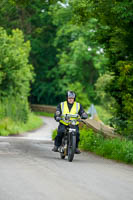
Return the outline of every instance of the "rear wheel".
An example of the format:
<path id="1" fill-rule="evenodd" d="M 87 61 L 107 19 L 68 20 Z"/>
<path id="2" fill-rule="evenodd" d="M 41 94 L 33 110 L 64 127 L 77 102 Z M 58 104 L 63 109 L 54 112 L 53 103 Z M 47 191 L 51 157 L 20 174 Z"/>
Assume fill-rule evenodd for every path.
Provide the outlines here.
<path id="1" fill-rule="evenodd" d="M 69 138 L 72 138 L 69 140 L 68 149 L 68 161 L 71 162 L 73 161 L 74 155 L 76 148 L 76 137 L 77 136 L 73 135 Z"/>

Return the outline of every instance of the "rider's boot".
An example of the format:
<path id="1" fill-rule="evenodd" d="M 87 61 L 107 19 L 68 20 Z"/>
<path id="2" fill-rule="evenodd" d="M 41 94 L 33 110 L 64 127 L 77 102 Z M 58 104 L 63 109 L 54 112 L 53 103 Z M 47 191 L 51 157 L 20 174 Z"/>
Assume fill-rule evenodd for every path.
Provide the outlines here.
<path id="1" fill-rule="evenodd" d="M 76 147 L 75 154 L 80 154 L 81 153 L 79 149 L 77 148 Z"/>
<path id="2" fill-rule="evenodd" d="M 58 152 L 58 146 L 55 145 L 52 150 L 52 151 L 57 152 Z"/>

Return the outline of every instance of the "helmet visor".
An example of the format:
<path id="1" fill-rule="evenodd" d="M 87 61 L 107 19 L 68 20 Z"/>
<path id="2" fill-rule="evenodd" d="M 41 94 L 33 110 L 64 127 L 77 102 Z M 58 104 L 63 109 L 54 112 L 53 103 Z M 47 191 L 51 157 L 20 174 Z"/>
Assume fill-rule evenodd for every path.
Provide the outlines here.
<path id="1" fill-rule="evenodd" d="M 68 98 L 73 98 L 74 100 L 75 97 L 75 93 L 70 91 L 68 91 Z"/>

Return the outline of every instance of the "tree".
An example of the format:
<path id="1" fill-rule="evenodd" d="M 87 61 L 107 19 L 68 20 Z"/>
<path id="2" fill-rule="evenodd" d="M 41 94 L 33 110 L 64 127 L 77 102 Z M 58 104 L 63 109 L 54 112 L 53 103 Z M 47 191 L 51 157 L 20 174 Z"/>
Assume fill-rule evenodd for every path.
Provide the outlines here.
<path id="1" fill-rule="evenodd" d="M 56 104 L 58 97 L 54 93 L 59 90 L 55 81 L 59 77 L 56 73 L 51 75 L 50 71 L 56 66 L 57 62 L 56 53 L 56 49 L 53 45 L 53 41 L 55 37 L 56 31 L 56 27 L 52 24 L 52 20 L 49 14 L 49 6 L 56 3 L 56 1 L 44 1 L 38 0 L 24 1 L 10 0 L 9 2 L 2 0 L 0 4 L 1 4 L 0 11 L 0 25 L 3 26 L 10 34 L 12 29 L 17 28 L 21 29 L 23 31 L 25 40 L 30 40 L 31 46 L 30 61 L 34 67 L 36 76 L 35 75 L 35 80 L 32 84 L 32 88 L 30 100 L 33 103 Z"/>
<path id="2" fill-rule="evenodd" d="M 132 35 L 133 29 L 133 2 L 128 0 L 121 0 L 123 1 L 115 0 L 104 1 L 98 0 L 91 0 L 85 1 L 83 0 L 84 5 L 81 9 L 82 13 L 86 13 L 86 15 L 79 14 L 79 21 L 81 22 L 89 19 L 89 17 L 94 17 L 98 20 L 97 31 L 95 37 L 99 43 L 103 45 L 107 57 L 109 58 L 108 69 L 113 74 L 114 78 L 107 88 L 110 93 L 115 99 L 116 103 L 114 107 L 114 117 L 113 121 L 115 126 L 120 133 L 132 135 L 133 105 L 132 99 L 133 99 L 132 81 L 133 77 L 132 73 L 133 67 L 133 39 Z M 78 8 L 75 5 L 74 10 L 75 14 Z"/>
<path id="3" fill-rule="evenodd" d="M 12 35 L 8 35 L 4 29 L 0 27 L 0 76 L 1 78 L 0 83 L 1 81 L 0 88 L 0 97 L 3 98 L 9 96 L 15 96 L 19 95 L 24 97 L 25 99 L 29 95 L 30 87 L 29 88 L 31 79 L 32 81 L 33 73 L 33 67 L 28 62 L 28 58 L 30 50 L 30 44 L 28 40 L 28 42 L 24 42 L 24 38 L 22 33 L 21 31 L 17 29 L 12 31 Z"/>
<path id="4" fill-rule="evenodd" d="M 21 110 L 24 110 L 23 116 L 25 120 L 24 114 L 28 117 L 28 109 L 27 98 L 29 94 L 30 90 L 30 83 L 33 79 L 33 68 L 31 64 L 30 65 L 28 60 L 30 49 L 30 45 L 29 41 L 25 42 L 24 41 L 23 33 L 19 30 L 18 29 L 14 30 L 13 30 L 11 35 L 8 35 L 6 31 L 2 28 L 0 28 L 0 104 L 2 101 L 6 105 L 7 101 L 11 102 L 10 103 L 14 101 L 14 105 L 20 107 L 18 108 L 22 107 L 21 108 L 18 112 L 22 113 L 23 111 Z M 10 107 L 14 106 L 10 104 Z"/>
<path id="5" fill-rule="evenodd" d="M 96 84 L 95 83 L 96 95 L 96 100 L 97 98 L 100 105 L 101 105 L 107 110 L 111 111 L 113 108 L 114 103 L 115 103 L 114 99 L 108 91 L 106 91 L 107 85 L 109 85 L 114 77 L 108 72 L 105 73 L 98 78 Z"/>
<path id="6" fill-rule="evenodd" d="M 32 87 L 30 99 L 31 103 L 52 104 L 56 104 L 64 98 L 65 98 L 65 93 L 72 81 L 75 83 L 78 81 L 81 83 L 83 91 L 82 92 L 87 94 L 88 98 L 94 101 L 95 92 L 94 89 L 94 85 L 99 75 L 105 71 L 104 66 L 103 68 L 105 62 L 104 55 L 101 51 L 103 45 L 99 45 L 95 40 L 91 41 L 94 35 L 97 27 L 97 20 L 91 17 L 89 21 L 79 24 L 78 23 L 79 17 L 75 17 L 75 8 L 81 10 L 85 8 L 86 2 L 80 1 L 78 5 L 76 0 L 70 1 L 66 5 L 64 0 L 62 5 L 59 1 L 45 1 L 37 0 L 25 1 L 10 0 L 9 2 L 2 0 L 0 10 L 0 25 L 3 26 L 10 34 L 12 29 L 17 27 L 23 31 L 25 40 L 30 40 L 31 44 L 30 62 L 32 63 L 35 69 L 35 80 L 31 87 Z M 74 19 L 78 20 L 74 24 Z"/>
<path id="7" fill-rule="evenodd" d="M 73 10 L 71 5 L 66 8 L 57 5 L 57 7 L 52 8 L 53 23 L 57 26 L 56 38 L 54 44 L 59 53 L 57 55 L 59 60 L 58 65 L 60 75 L 64 78 L 59 82 L 64 90 L 68 90 L 71 84 L 71 83 L 75 83 L 79 82 L 81 84 L 77 84 L 79 87 L 82 86 L 82 93 L 86 93 L 88 98 L 93 101 L 95 96 L 94 85 L 100 73 L 103 73 L 105 70 L 103 64 L 105 61 L 103 54 L 100 47 L 96 42 L 92 40 L 95 30 L 95 26 L 97 22 L 93 17 L 85 24 L 72 24 L 73 14 Z"/>

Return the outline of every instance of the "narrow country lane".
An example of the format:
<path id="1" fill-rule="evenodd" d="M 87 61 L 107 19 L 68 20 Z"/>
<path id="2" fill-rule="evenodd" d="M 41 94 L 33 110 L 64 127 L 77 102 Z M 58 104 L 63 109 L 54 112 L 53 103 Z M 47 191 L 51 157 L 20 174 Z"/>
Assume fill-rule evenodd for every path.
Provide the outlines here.
<path id="1" fill-rule="evenodd" d="M 52 139 L 52 131 L 56 129 L 58 126 L 58 122 L 56 122 L 53 118 L 49 117 L 40 117 L 43 119 L 44 125 L 38 130 L 32 131 L 28 133 L 24 134 L 23 133 L 23 138 L 25 139 L 29 139 L 42 140 L 45 141 L 43 140 L 47 141 L 45 140 L 51 141 Z"/>
<path id="2" fill-rule="evenodd" d="M 75 155 L 74 161 L 72 163 L 65 160 L 61 160 L 59 154 L 51 151 L 53 144 L 51 140 L 51 131 L 59 125 L 53 119 L 44 117 L 44 126 L 40 129 L 36 131 L 24 134 L 18 137 L 0 137 L 0 200 L 119 200 L 117 199 L 126 200 L 132 200 L 133 198 L 132 192 L 133 188 L 133 167 L 128 165 L 119 163 L 96 156 L 90 153 L 83 152 L 79 155 Z"/>

